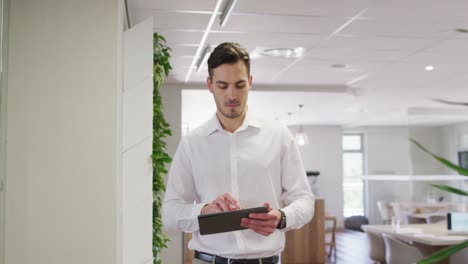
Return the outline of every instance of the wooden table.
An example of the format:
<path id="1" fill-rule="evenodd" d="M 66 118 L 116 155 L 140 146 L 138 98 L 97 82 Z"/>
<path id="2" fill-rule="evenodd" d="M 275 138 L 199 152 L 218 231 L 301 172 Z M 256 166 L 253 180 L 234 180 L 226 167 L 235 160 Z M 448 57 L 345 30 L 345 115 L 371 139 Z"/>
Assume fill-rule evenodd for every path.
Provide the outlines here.
<path id="1" fill-rule="evenodd" d="M 365 225 L 361 227 L 367 232 L 370 232 L 380 236 L 383 232 L 391 235 L 401 240 L 410 242 L 421 251 L 424 256 L 428 256 L 437 251 L 445 247 L 458 244 L 468 239 L 468 236 L 448 235 L 446 223 L 436 223 L 434 224 L 415 224 L 403 225 L 396 231 L 392 230 L 392 225 Z M 449 263 L 448 259 L 447 261 L 441 263 Z"/>
<path id="2" fill-rule="evenodd" d="M 281 263 L 286 264 L 326 264 L 325 234 L 325 209 L 324 200 L 317 198 L 315 202 L 315 210 L 313 219 L 310 222 L 299 229 L 291 230 L 286 232 L 286 243 L 284 251 L 281 254 Z"/>

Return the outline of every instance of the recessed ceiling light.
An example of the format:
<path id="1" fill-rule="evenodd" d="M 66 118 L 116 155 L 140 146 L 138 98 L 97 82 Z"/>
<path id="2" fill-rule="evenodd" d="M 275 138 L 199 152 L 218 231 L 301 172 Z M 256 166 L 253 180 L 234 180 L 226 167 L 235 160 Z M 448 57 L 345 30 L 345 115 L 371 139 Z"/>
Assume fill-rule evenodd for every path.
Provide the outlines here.
<path id="1" fill-rule="evenodd" d="M 331 67 L 334 68 L 346 68 L 349 66 L 345 64 L 332 64 Z"/>
<path id="2" fill-rule="evenodd" d="M 434 66 L 430 65 L 426 66 L 425 69 L 426 71 L 430 71 L 434 70 Z"/>
<path id="3" fill-rule="evenodd" d="M 292 55 L 294 51 L 293 49 L 283 48 L 277 48 L 275 49 L 268 49 L 263 51 L 263 55 L 267 56 L 280 57 L 288 57 Z"/>
<path id="4" fill-rule="evenodd" d="M 300 47 L 292 49 L 293 48 L 274 48 L 266 49 L 261 52 L 263 56 L 277 57 L 292 58 L 297 58 L 302 57 L 305 51 L 305 49 L 301 47 Z"/>

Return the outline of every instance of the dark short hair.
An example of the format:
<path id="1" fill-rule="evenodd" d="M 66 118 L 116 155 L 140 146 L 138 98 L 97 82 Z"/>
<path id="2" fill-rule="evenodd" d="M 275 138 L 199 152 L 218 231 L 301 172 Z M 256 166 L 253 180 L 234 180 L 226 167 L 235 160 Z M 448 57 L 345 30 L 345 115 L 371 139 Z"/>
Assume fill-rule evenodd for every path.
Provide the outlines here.
<path id="1" fill-rule="evenodd" d="M 213 70 L 223 64 L 232 64 L 236 63 L 240 60 L 242 60 L 246 66 L 248 75 L 250 76 L 250 57 L 248 53 L 244 47 L 237 43 L 226 42 L 217 46 L 213 51 L 210 56 L 208 60 L 208 71 L 210 79 L 213 75 Z"/>

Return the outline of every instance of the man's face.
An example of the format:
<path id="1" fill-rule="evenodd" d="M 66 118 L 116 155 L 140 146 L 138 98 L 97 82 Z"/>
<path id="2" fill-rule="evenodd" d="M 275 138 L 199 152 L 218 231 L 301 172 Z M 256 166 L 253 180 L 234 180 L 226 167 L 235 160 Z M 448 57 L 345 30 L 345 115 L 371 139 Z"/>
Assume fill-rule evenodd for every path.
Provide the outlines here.
<path id="1" fill-rule="evenodd" d="M 243 61 L 241 60 L 233 64 L 223 64 L 213 70 L 212 78 L 207 79 L 208 88 L 213 95 L 216 103 L 218 112 L 227 118 L 237 118 L 244 114 L 247 103 L 248 93 L 251 87 L 252 77 L 248 75 L 246 67 Z"/>

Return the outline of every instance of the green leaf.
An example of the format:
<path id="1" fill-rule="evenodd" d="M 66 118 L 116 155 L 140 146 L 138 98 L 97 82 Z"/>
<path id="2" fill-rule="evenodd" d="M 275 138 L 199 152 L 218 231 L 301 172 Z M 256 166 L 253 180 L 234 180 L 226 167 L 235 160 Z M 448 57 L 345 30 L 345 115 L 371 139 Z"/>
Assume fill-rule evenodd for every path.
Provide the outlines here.
<path id="1" fill-rule="evenodd" d="M 447 192 L 453 193 L 464 196 L 468 196 L 468 192 L 460 189 L 455 188 L 450 186 L 444 185 L 430 184 L 434 187 L 440 189 Z"/>
<path id="2" fill-rule="evenodd" d="M 428 150 L 415 140 L 414 139 L 410 139 L 410 141 L 420 148 L 423 151 L 427 153 L 449 168 L 459 173 L 464 176 L 468 176 L 468 169 L 463 168 L 441 157 L 434 154 Z"/>
<path id="3" fill-rule="evenodd" d="M 447 258 L 452 255 L 461 250 L 468 247 L 468 240 L 461 243 L 438 251 L 432 255 L 421 260 L 416 263 L 421 264 L 429 264 L 440 261 Z"/>
<path id="4" fill-rule="evenodd" d="M 151 154 L 153 169 L 153 247 L 154 263 L 162 263 L 160 256 L 161 249 L 167 248 L 169 240 L 163 232 L 161 205 L 162 201 L 161 195 L 165 190 L 164 176 L 167 172 L 166 165 L 170 163 L 171 159 L 166 150 L 166 144 L 163 139 L 172 134 L 170 126 L 165 119 L 162 110 L 163 109 L 162 98 L 159 92 L 159 88 L 164 82 L 166 77 L 172 68 L 169 61 L 170 57 L 170 48 L 165 45 L 165 38 L 154 32 L 153 39 L 153 127 L 153 153 Z"/>

